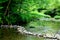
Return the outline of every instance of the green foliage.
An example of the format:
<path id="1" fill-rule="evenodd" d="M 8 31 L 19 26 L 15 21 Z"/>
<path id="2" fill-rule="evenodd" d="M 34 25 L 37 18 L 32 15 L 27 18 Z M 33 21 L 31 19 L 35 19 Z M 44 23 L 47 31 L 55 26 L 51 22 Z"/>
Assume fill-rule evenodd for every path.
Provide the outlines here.
<path id="1" fill-rule="evenodd" d="M 1 10 L 3 7 L 0 7 Z"/>
<path id="2" fill-rule="evenodd" d="M 55 16 L 54 18 L 56 19 L 60 19 L 60 16 Z"/>
<path id="3" fill-rule="evenodd" d="M 24 14 L 27 14 L 27 13 L 29 14 L 28 12 L 30 12 L 30 14 L 33 14 L 35 18 L 37 16 L 37 18 L 50 17 L 51 15 L 50 14 L 52 14 L 53 11 L 54 11 L 55 8 L 58 8 L 58 5 L 57 5 L 58 3 L 57 3 L 59 0 L 56 1 L 56 0 L 38 0 L 36 1 L 36 0 L 29 0 L 29 1 L 28 0 L 24 0 L 21 6 L 21 11 L 20 12 Z M 47 14 L 49 14 L 49 15 L 46 15 L 45 13 L 48 12 Z M 32 18 L 34 17 L 31 15 Z M 51 12 L 48 12 L 48 11 L 51 11 Z M 38 9 L 40 9 L 39 11 Z M 40 15 L 38 16 L 38 15 Z M 54 2 L 53 2 L 54 1 Z M 54 14 L 54 13 L 53 14 Z M 55 15 L 54 15 L 55 16 Z M 23 17 L 23 16 L 22 16 Z"/>
<path id="4" fill-rule="evenodd" d="M 53 13 L 55 8 L 57 11 L 54 11 L 56 12 L 52 14 L 57 14 L 53 16 L 60 15 L 60 11 L 59 13 L 60 9 L 60 0 L 36 0 L 38 1 L 34 0 L 0 0 L 0 16 L 1 14 L 0 19 L 0 23 L 3 24 L 16 24 L 21 22 L 22 23 L 27 23 L 31 21 L 32 20 L 39 18 L 51 18 L 52 11 Z M 7 9 L 7 13 L 6 10 L 6 8 Z M 11 2 L 10 3 L 10 1 L 11 1 Z M 7 7 L 8 7 L 9 8 L 7 8 Z M 50 11 L 50 12 L 49 13 L 49 11 Z"/>
<path id="5" fill-rule="evenodd" d="M 0 3 L 4 3 L 5 2 L 9 0 L 0 0 Z"/>

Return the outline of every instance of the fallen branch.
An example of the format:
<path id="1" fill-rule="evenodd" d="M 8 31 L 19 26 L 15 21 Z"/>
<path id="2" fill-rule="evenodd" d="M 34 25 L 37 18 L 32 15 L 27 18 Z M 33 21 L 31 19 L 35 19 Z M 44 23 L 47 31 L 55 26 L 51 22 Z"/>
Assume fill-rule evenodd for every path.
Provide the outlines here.
<path id="1" fill-rule="evenodd" d="M 53 37 L 51 34 L 43 34 L 39 33 L 41 34 L 35 33 L 34 33 L 27 31 L 24 27 L 18 26 L 17 25 L 18 28 L 17 29 L 21 34 L 25 34 L 30 35 L 41 37 L 51 39 L 56 39 L 60 40 L 60 35 L 58 34 L 54 35 L 53 33 Z"/>
<path id="2" fill-rule="evenodd" d="M 58 34 L 53 35 L 55 34 L 51 35 L 52 34 L 43 34 L 39 33 L 38 35 L 38 33 L 34 33 L 27 31 L 24 27 L 15 25 L 1 25 L 1 28 L 5 27 L 3 28 L 16 28 L 17 29 L 19 33 L 27 35 L 32 35 L 33 36 L 42 37 L 48 39 L 55 39 L 60 40 L 60 35 Z"/>

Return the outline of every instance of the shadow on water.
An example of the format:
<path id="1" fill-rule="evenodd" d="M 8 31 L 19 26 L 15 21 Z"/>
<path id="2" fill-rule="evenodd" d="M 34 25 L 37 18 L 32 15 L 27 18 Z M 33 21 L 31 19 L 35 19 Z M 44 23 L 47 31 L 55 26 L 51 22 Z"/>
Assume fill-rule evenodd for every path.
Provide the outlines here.
<path id="1" fill-rule="evenodd" d="M 40 33 L 44 34 L 47 33 L 54 33 L 54 34 L 58 32 L 60 29 L 60 22 L 48 21 L 43 21 L 39 20 L 41 21 L 33 21 L 29 23 L 26 27 L 27 30 L 32 32 L 35 33 Z M 0 28 L 0 40 L 53 40 L 51 39 L 40 38 L 38 37 L 27 35 L 23 35 L 16 32 L 16 29 L 9 29 L 5 28 L 7 29 L 3 28 Z"/>

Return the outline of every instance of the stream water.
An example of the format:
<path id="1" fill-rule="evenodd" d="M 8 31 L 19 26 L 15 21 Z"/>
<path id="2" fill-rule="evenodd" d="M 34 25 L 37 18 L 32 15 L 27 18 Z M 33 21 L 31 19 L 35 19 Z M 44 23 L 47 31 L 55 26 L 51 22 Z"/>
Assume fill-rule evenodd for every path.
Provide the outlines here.
<path id="1" fill-rule="evenodd" d="M 34 21 L 33 23 L 33 21 L 29 23 L 25 28 L 29 31 L 35 33 L 40 33 L 44 34 L 47 33 L 54 34 L 59 33 L 60 35 L 59 29 L 60 31 L 60 22 L 50 21 Z M 28 35 L 24 35 L 17 33 L 15 29 L 9 29 L 5 28 L 7 29 L 1 28 L 0 29 L 0 40 L 57 40 L 55 39 L 49 39 L 43 38 L 39 37 L 41 38 L 34 36 Z"/>

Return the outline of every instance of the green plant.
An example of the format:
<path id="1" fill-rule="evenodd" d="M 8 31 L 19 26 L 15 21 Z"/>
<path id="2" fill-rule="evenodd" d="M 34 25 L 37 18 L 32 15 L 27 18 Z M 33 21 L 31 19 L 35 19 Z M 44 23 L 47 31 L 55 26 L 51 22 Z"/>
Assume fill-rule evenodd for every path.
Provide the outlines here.
<path id="1" fill-rule="evenodd" d="M 60 1 L 58 0 L 36 0 L 38 1 L 34 0 L 0 0 L 0 24 L 20 24 L 20 22 L 23 23 L 27 23 L 31 21 L 32 20 L 39 18 L 47 18 L 45 17 L 51 18 L 51 17 L 50 13 L 51 15 L 54 9 L 59 10 L 55 12 L 57 13 L 53 13 L 53 14 L 60 15 L 60 11 L 59 13 L 60 9 L 59 11 L 60 8 Z M 52 15 L 54 16 L 56 15 Z M 53 3 L 53 1 L 54 1 L 54 2 Z M 50 12 L 49 13 L 49 11 L 50 11 Z"/>

